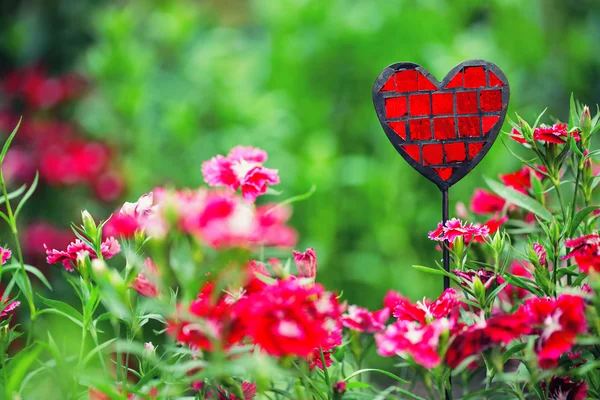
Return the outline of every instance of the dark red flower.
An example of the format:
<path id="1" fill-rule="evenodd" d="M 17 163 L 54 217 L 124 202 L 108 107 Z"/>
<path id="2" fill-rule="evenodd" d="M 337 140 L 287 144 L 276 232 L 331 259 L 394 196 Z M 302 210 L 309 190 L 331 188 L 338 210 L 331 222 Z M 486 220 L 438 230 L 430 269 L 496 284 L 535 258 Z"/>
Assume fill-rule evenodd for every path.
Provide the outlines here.
<path id="1" fill-rule="evenodd" d="M 531 328 L 529 327 L 527 315 L 520 312 L 512 314 L 503 314 L 491 317 L 486 320 L 482 317 L 475 317 L 476 321 L 471 325 L 458 326 L 451 336 L 451 344 L 446 354 L 446 363 L 449 367 L 454 368 L 458 367 L 465 359 L 480 354 L 484 351 L 497 344 L 507 344 L 525 334 L 529 334 Z"/>
<path id="2" fill-rule="evenodd" d="M 583 400 L 587 398 L 587 383 L 583 380 L 575 382 L 572 381 L 570 377 L 563 377 L 553 376 L 547 388 L 546 386 L 546 382 L 542 381 L 540 384 L 543 391 L 548 391 L 548 399 L 557 400 Z"/>

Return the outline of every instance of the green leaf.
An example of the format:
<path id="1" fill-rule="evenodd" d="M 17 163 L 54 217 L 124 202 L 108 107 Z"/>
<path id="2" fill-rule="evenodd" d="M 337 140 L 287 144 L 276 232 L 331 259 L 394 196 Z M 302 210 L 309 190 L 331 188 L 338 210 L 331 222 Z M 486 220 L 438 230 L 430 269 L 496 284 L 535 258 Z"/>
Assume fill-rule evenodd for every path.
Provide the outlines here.
<path id="1" fill-rule="evenodd" d="M 370 388 L 371 386 L 370 384 L 362 382 L 357 381 L 355 382 L 351 382 L 346 385 L 346 388 L 349 389 L 355 389 Z"/>
<path id="2" fill-rule="evenodd" d="M 113 338 L 101 344 L 96 347 L 84 358 L 83 363 L 84 368 L 87 364 L 93 357 L 95 355 L 111 344 L 115 342 L 118 338 Z"/>
<path id="3" fill-rule="evenodd" d="M 48 289 L 52 290 L 52 287 L 47 279 L 40 270 L 33 266 L 26 264 L 25 265 L 25 270 L 30 273 L 37 277 Z M 8 264 L 3 267 L 3 271 L 18 270 L 20 269 L 20 264 L 19 264 L 11 263 L 13 264 Z"/>
<path id="4" fill-rule="evenodd" d="M 38 294 L 38 296 L 42 301 L 42 302 L 56 311 L 58 311 L 68 318 L 79 324 L 83 325 L 82 323 L 84 319 L 81 313 L 71 306 L 65 303 L 59 301 L 48 299 Z M 48 309 L 44 309 L 46 310 L 41 311 L 48 311 Z"/>
<path id="5" fill-rule="evenodd" d="M 598 209 L 600 209 L 600 206 L 588 206 L 578 211 L 571 222 L 571 226 L 569 230 L 569 236 L 570 238 L 574 234 L 581 223 L 589 214 Z"/>
<path id="6" fill-rule="evenodd" d="M 534 199 L 519 192 L 487 178 L 484 178 L 488 186 L 497 194 L 505 199 L 510 203 L 514 204 L 534 214 L 547 221 L 552 221 L 552 215 L 544 206 Z"/>
<path id="7" fill-rule="evenodd" d="M 10 193 L 5 197 L 4 195 L 0 196 L 0 203 L 5 203 L 6 199 L 11 200 L 21 195 L 26 189 L 26 183 L 19 188 Z"/>
<path id="8" fill-rule="evenodd" d="M 18 393 L 22 382 L 32 364 L 37 360 L 42 349 L 42 348 L 38 346 L 33 349 L 25 350 L 21 351 L 18 356 L 13 359 L 10 364 L 10 370 L 8 374 L 9 378 L 6 388 L 7 399 L 11 399 L 16 398 L 12 395 Z"/>
<path id="9" fill-rule="evenodd" d="M 12 141 L 18 130 L 20 126 L 22 120 L 21 116 L 18 123 L 6 141 L 0 154 L 0 166 L 1 166 L 8 150 Z"/>
<path id="10" fill-rule="evenodd" d="M 374 369 L 366 368 L 368 369 L 363 369 L 356 371 L 345 378 L 343 381 L 347 382 L 348 381 L 356 376 L 366 372 L 377 372 L 385 375 L 398 381 L 402 383 L 408 383 L 407 381 L 387 371 L 378 369 Z"/>
<path id="11" fill-rule="evenodd" d="M 424 266 L 418 265 L 412 265 L 412 268 L 428 273 L 437 275 L 441 275 L 445 276 L 446 275 L 445 271 Z"/>
<path id="12" fill-rule="evenodd" d="M 14 214 L 14 219 L 18 219 L 17 218 L 22 208 L 30 197 L 31 197 L 35 190 L 37 186 L 39 177 L 39 173 L 37 171 L 34 179 L 31 185 L 17 206 L 17 207 Z"/>
<path id="13" fill-rule="evenodd" d="M 503 357 L 503 364 L 507 362 L 513 354 L 517 353 L 526 348 L 528 344 L 526 343 L 520 343 L 516 345 L 505 351 L 502 357 Z"/>

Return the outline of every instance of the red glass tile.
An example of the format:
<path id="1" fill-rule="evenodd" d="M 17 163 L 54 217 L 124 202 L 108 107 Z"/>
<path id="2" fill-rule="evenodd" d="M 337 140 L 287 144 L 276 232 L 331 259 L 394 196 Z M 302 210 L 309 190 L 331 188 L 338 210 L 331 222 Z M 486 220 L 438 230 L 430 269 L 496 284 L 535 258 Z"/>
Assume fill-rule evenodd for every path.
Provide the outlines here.
<path id="1" fill-rule="evenodd" d="M 463 87 L 463 73 L 464 72 L 460 71 L 446 84 L 445 88 L 447 89 L 454 88 Z"/>
<path id="2" fill-rule="evenodd" d="M 474 91 L 470 92 L 457 92 L 456 95 L 457 109 L 457 113 L 461 114 L 472 113 L 478 113 L 477 98 L 477 93 Z"/>
<path id="3" fill-rule="evenodd" d="M 439 89 L 424 75 L 420 72 L 418 72 L 418 90 L 421 91 L 431 91 Z"/>
<path id="4" fill-rule="evenodd" d="M 409 96 L 410 110 L 410 115 L 413 116 L 429 115 L 431 112 L 431 103 L 429 94 L 417 94 Z"/>
<path id="5" fill-rule="evenodd" d="M 418 84 L 417 83 L 417 70 L 404 70 L 396 73 L 395 76 L 396 84 L 396 88 L 398 92 L 410 92 L 417 91 Z"/>
<path id="6" fill-rule="evenodd" d="M 466 160 L 466 147 L 464 142 L 456 142 L 454 143 L 448 143 L 444 144 L 444 150 L 446 157 L 446 163 L 458 162 L 462 162 Z"/>
<path id="7" fill-rule="evenodd" d="M 438 175 L 439 177 L 445 181 L 449 179 L 452 176 L 453 172 L 453 168 L 433 168 L 434 170 Z"/>
<path id="8" fill-rule="evenodd" d="M 454 114 L 453 99 L 453 93 L 432 93 L 432 102 L 433 114 Z"/>
<path id="9" fill-rule="evenodd" d="M 410 137 L 411 140 L 427 140 L 431 139 L 431 127 L 429 119 L 418 119 L 409 121 Z"/>
<path id="10" fill-rule="evenodd" d="M 488 71 L 489 75 L 489 86 L 494 87 L 499 86 L 503 86 L 504 84 L 492 71 Z"/>
<path id="11" fill-rule="evenodd" d="M 420 154 L 419 145 L 413 144 L 411 145 L 402 145 L 401 147 L 409 156 L 415 160 L 415 161 L 420 162 Z"/>
<path id="12" fill-rule="evenodd" d="M 397 122 L 393 122 L 387 123 L 390 127 L 398 136 L 404 140 L 406 140 L 406 128 L 405 123 L 404 121 L 401 121 Z"/>
<path id="13" fill-rule="evenodd" d="M 468 143 L 468 147 L 469 159 L 473 159 L 482 149 L 485 143 L 486 142 L 477 142 L 473 143 Z"/>
<path id="14" fill-rule="evenodd" d="M 379 91 L 382 92 L 394 91 L 396 88 L 394 77 L 394 73 L 386 82 L 383 86 Z"/>
<path id="15" fill-rule="evenodd" d="M 483 66 L 473 66 L 471 67 L 465 67 L 464 72 L 464 87 L 468 88 L 472 88 L 485 87 L 486 85 L 486 77 L 485 70 Z"/>
<path id="16" fill-rule="evenodd" d="M 480 124 L 479 117 L 458 117 L 458 129 L 459 137 L 475 137 L 480 136 Z"/>
<path id="17" fill-rule="evenodd" d="M 401 117 L 406 116 L 407 112 L 407 107 L 406 96 L 401 96 L 403 97 L 399 97 L 389 98 L 385 99 L 386 118 L 397 118 Z"/>
<path id="18" fill-rule="evenodd" d="M 489 112 L 500 111 L 502 108 L 502 94 L 501 90 L 488 90 L 480 92 L 480 104 L 482 112 Z"/>
<path id="19" fill-rule="evenodd" d="M 427 144 L 423 146 L 422 151 L 423 155 L 423 159 L 424 165 L 435 165 L 443 163 L 443 155 L 444 155 L 443 151 L 442 144 Z"/>
<path id="20" fill-rule="evenodd" d="M 487 132 L 489 132 L 499 119 L 501 117 L 497 116 L 484 116 L 482 119 L 483 127 L 482 125 L 483 131 L 483 135 L 487 134 Z"/>
<path id="21" fill-rule="evenodd" d="M 446 117 L 442 118 L 433 118 L 434 128 L 434 138 L 440 140 L 456 138 L 456 132 L 454 120 L 454 117 Z"/>

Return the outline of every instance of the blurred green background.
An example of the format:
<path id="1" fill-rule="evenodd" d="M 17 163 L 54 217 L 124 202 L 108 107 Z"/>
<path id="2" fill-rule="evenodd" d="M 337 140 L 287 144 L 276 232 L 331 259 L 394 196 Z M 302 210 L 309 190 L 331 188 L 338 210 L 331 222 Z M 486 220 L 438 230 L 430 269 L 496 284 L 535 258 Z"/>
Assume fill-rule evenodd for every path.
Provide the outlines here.
<path id="1" fill-rule="evenodd" d="M 438 295 L 442 279 L 413 270 L 411 264 L 431 265 L 440 256 L 426 235 L 439 222 L 441 197 L 436 187 L 410 168 L 390 145 L 378 122 L 371 101 L 372 84 L 382 68 L 397 61 L 413 61 L 426 67 L 440 80 L 457 62 L 478 57 L 498 64 L 511 83 L 510 111 L 531 119 L 548 106 L 550 116 L 566 119 L 570 92 L 588 104 L 595 104 L 600 93 L 600 5 L 597 1 L 521 0 L 473 1 L 314 0 L 109 1 L 31 0 L 3 2 L 1 6 L 0 72 L 41 62 L 54 73 L 77 72 L 90 81 L 86 95 L 59 117 L 74 120 L 88 137 L 106 142 L 118 150 L 117 157 L 127 188 L 121 200 L 135 200 L 139 195 L 165 183 L 195 186 L 202 184 L 201 162 L 238 144 L 262 147 L 271 155 L 266 166 L 280 170 L 282 197 L 266 197 L 270 202 L 307 192 L 314 183 L 318 190 L 309 200 L 295 204 L 292 224 L 300 231 L 300 249 L 315 247 L 319 258 L 319 280 L 332 289 L 343 291 L 348 301 L 379 308 L 384 293 L 391 287 L 413 298 Z M 450 192 L 452 206 L 459 201 L 467 203 L 474 188 L 484 186 L 482 177 L 511 171 L 519 167 L 499 139 L 485 160 Z M 89 208 L 98 216 L 108 215 L 119 202 L 99 205 L 88 195 L 69 202 L 68 210 L 56 205 L 53 212 L 75 219 L 80 208 Z M 33 213 L 53 214 L 47 210 L 29 209 Z M 52 198 L 52 190 L 41 193 Z"/>

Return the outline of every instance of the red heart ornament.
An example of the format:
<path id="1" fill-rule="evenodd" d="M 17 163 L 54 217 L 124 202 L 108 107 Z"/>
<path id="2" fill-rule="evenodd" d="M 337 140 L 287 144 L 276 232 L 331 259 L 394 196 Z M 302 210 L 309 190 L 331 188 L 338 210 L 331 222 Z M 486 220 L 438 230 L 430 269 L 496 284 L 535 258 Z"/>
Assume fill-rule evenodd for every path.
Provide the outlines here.
<path id="1" fill-rule="evenodd" d="M 381 72 L 373 87 L 373 100 L 379 120 L 391 143 L 410 165 L 438 186 L 441 190 L 445 190 L 461 179 L 476 166 L 490 149 L 498 134 L 505 118 L 510 94 L 507 78 L 498 67 L 484 60 L 469 60 L 456 65 L 440 83 L 424 68 L 414 63 L 404 62 L 390 65 Z"/>

